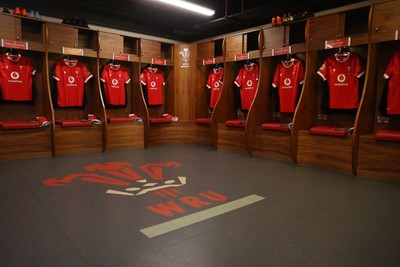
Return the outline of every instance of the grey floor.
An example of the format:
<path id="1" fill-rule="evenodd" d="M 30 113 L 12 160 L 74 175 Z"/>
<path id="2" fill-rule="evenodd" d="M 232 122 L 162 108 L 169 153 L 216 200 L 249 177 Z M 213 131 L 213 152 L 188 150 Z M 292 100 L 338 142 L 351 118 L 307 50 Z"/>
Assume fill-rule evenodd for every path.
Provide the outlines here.
<path id="1" fill-rule="evenodd" d="M 45 159 L 20 160 L 0 162 L 0 266 L 113 266 L 117 267 L 134 266 L 224 266 L 400 266 L 400 185 L 388 183 L 346 175 L 323 169 L 300 166 L 285 162 L 259 158 L 253 158 L 243 154 L 215 150 L 208 147 L 185 145 L 170 145 L 143 149 L 68 156 Z M 206 214 L 214 208 L 253 195 L 265 198 L 260 201 L 176 230 L 150 238 L 140 232 L 144 228 L 203 212 Z M 136 195 L 137 191 L 177 182 L 179 177 L 186 177 L 186 184 L 178 187 L 166 187 Z M 111 194 L 106 191 L 128 194 Z"/>

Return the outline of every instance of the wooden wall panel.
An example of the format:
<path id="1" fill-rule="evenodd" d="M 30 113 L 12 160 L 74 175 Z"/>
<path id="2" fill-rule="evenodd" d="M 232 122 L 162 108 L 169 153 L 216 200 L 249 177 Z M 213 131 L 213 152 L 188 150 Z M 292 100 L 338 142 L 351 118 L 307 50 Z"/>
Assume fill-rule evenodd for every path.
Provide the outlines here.
<path id="1" fill-rule="evenodd" d="M 289 132 L 269 131 L 262 130 L 258 127 L 254 134 L 254 144 L 252 150 L 252 155 L 260 157 L 272 158 L 292 162 L 291 145 L 291 136 Z"/>
<path id="2" fill-rule="evenodd" d="M 358 175 L 372 178 L 377 179 L 383 179 L 383 180 L 400 182 L 400 166 L 399 162 L 400 156 L 400 142 L 382 141 L 376 141 L 374 134 L 362 136 L 361 135 L 360 140 L 358 162 Z"/>
<path id="3" fill-rule="evenodd" d="M 47 127 L 39 129 L 10 130 L 4 131 L 0 130 L 0 160 L 7 160 L 27 158 L 35 158 L 52 157 L 52 143 L 51 145 L 52 136 L 51 127 Z"/>
<path id="4" fill-rule="evenodd" d="M 228 127 L 223 123 L 219 123 L 218 126 L 218 141 L 217 148 L 223 150 L 235 151 L 247 153 L 247 142 L 244 128 L 232 127 Z"/>
<path id="5" fill-rule="evenodd" d="M 85 153 L 97 153 L 103 151 L 102 125 L 94 125 L 91 127 L 69 127 L 63 128 L 57 124 L 55 134 L 55 156 L 70 154 Z"/>
<path id="6" fill-rule="evenodd" d="M 175 116 L 177 116 L 182 120 L 194 120 L 196 115 L 196 104 L 195 100 L 197 95 L 202 94 L 202 92 L 197 90 L 196 81 L 196 45 L 193 44 L 189 45 L 183 45 L 177 44 L 175 47 L 176 54 L 175 52 L 174 69 L 175 74 L 174 83 L 174 93 L 173 95 L 175 103 L 174 104 Z"/>
<path id="7" fill-rule="evenodd" d="M 108 123 L 107 128 L 107 150 L 123 149 L 136 148 L 144 148 L 144 123 Z"/>
<path id="8" fill-rule="evenodd" d="M 211 145 L 210 132 L 208 125 L 197 125 L 191 121 L 179 121 L 177 122 L 173 122 L 170 124 L 157 124 L 151 125 L 151 130 L 149 134 L 149 146 L 161 145 L 166 144 L 192 144 L 207 145 Z"/>
<path id="9" fill-rule="evenodd" d="M 298 163 L 305 165 L 318 166 L 335 170 L 351 174 L 352 172 L 352 136 L 344 137 L 346 138 L 318 135 L 310 135 L 308 131 L 300 131 L 298 138 Z"/>

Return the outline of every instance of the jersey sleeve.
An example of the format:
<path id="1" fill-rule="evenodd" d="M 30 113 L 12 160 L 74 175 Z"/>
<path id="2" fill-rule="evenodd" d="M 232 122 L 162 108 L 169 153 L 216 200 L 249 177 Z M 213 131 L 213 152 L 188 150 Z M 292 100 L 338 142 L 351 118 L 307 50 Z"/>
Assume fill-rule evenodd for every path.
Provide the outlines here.
<path id="1" fill-rule="evenodd" d="M 141 73 L 140 80 L 143 85 L 147 85 L 147 74 L 146 76 L 144 71 Z"/>
<path id="2" fill-rule="evenodd" d="M 93 76 L 90 72 L 85 65 L 82 65 L 82 70 L 84 78 L 84 83 L 87 83 Z"/>
<path id="3" fill-rule="evenodd" d="M 206 83 L 206 87 L 209 89 L 211 89 L 212 85 L 212 72 L 214 71 L 211 71 L 209 75 Z"/>
<path id="4" fill-rule="evenodd" d="M 57 81 L 60 81 L 61 80 L 62 72 L 61 66 L 59 61 L 58 63 L 57 61 L 56 66 L 53 74 L 53 78 Z"/>
<path id="5" fill-rule="evenodd" d="M 131 80 L 131 78 L 130 78 L 128 73 L 126 69 L 124 68 L 123 67 L 123 72 L 122 77 L 125 84 L 128 84 Z"/>
<path id="6" fill-rule="evenodd" d="M 305 73 L 305 71 L 303 63 L 300 60 L 299 62 L 298 77 L 298 82 L 300 85 L 304 83 Z"/>
<path id="7" fill-rule="evenodd" d="M 240 88 L 242 84 L 243 80 L 242 82 L 242 69 L 240 69 L 238 74 L 234 82 L 235 85 Z"/>
<path id="8" fill-rule="evenodd" d="M 327 67 L 328 63 L 326 60 L 322 65 L 317 72 L 317 74 L 321 76 L 321 77 L 325 82 L 328 78 L 328 65 Z"/>
<path id="9" fill-rule="evenodd" d="M 393 55 L 390 60 L 387 66 L 386 70 L 384 74 L 384 78 L 386 79 L 390 79 L 393 75 L 393 74 L 395 67 L 395 55 Z"/>
<path id="10" fill-rule="evenodd" d="M 104 84 L 106 81 L 106 71 L 105 66 L 104 66 L 101 72 L 100 79 Z"/>
<path id="11" fill-rule="evenodd" d="M 276 69 L 275 72 L 272 85 L 275 89 L 276 88 L 279 86 L 280 74 L 280 67 L 281 65 L 279 64 Z"/>
<path id="12" fill-rule="evenodd" d="M 359 78 L 364 75 L 365 72 L 361 63 L 360 57 L 356 56 L 355 65 L 355 69 L 356 77 Z"/>

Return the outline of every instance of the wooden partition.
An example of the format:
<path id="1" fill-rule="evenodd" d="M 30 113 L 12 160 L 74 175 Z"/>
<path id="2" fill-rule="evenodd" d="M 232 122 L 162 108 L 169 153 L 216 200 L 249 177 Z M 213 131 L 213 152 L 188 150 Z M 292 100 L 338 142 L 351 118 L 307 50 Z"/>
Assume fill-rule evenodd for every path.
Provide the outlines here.
<path id="1" fill-rule="evenodd" d="M 109 105 L 105 99 L 104 90 L 102 90 L 102 95 L 106 110 L 106 117 L 105 124 L 106 132 L 105 136 L 106 150 L 137 148 L 144 148 L 144 125 L 143 121 L 147 121 L 148 118 L 140 84 L 139 55 L 139 43 L 141 39 L 109 33 L 99 32 L 99 43 L 100 47 L 99 60 L 99 79 L 103 67 L 108 64 L 115 66 L 124 68 L 127 72 L 130 78 L 130 82 L 126 84 L 126 106 L 117 106 Z M 137 117 L 137 120 L 128 120 L 124 121 L 124 119 L 134 118 Z M 99 83 L 102 87 L 102 82 L 100 79 Z"/>
<path id="2" fill-rule="evenodd" d="M 48 61 L 49 85 L 52 92 L 54 108 L 55 118 L 54 151 L 55 155 L 62 155 L 76 153 L 86 153 L 101 152 L 105 150 L 104 138 L 105 116 L 104 105 L 100 94 L 99 73 L 98 48 L 98 32 L 90 29 L 66 25 L 51 23 L 47 23 L 48 37 Z M 86 98 L 87 103 L 83 108 L 75 107 L 58 107 L 55 95 L 57 89 L 55 80 L 53 76 L 56 64 L 60 60 L 67 59 L 68 57 L 84 64 L 89 71 L 94 76 L 85 84 Z M 88 114 L 92 114 L 102 123 L 88 126 L 83 126 L 64 127 L 59 123 L 67 120 L 76 122 L 88 120 Z"/>
<path id="3" fill-rule="evenodd" d="M 27 124 L 39 124 L 36 117 L 45 117 L 49 122 L 53 122 L 53 115 L 47 81 L 47 65 L 45 49 L 45 24 L 41 21 L 24 17 L 15 16 L 4 13 L 0 15 L 0 39 L 3 39 L 5 48 L 0 48 L 0 54 L 10 53 L 19 54 L 29 59 L 36 70 L 33 80 L 33 87 L 36 94 L 33 98 L 33 103 L 14 101 L 3 101 L 0 105 L 0 123 L 20 122 Z M 50 124 L 48 126 L 32 129 L 12 129 L 0 128 L 0 160 L 8 159 L 27 158 L 48 157 L 52 157 L 52 128 Z M 7 46 L 7 41 L 16 41 L 25 46 L 18 49 L 10 50 Z"/>

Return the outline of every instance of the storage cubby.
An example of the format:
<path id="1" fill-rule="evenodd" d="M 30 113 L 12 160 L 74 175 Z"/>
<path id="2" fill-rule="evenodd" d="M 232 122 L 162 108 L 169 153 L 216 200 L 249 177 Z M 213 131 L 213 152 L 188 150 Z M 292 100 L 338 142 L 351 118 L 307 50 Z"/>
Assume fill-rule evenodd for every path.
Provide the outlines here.
<path id="1" fill-rule="evenodd" d="M 53 122 L 53 116 L 47 82 L 45 47 L 45 26 L 43 21 L 1 13 L 0 16 L 0 39 L 2 39 L 4 47 L 0 48 L 0 54 L 9 54 L 12 61 L 15 57 L 17 64 L 21 59 L 18 55 L 25 57 L 29 60 L 36 71 L 32 79 L 33 87 L 33 94 L 32 101 L 18 101 L 12 100 L 0 102 L 0 145 L 2 148 L 0 154 L 0 160 L 8 159 L 27 158 L 52 157 L 52 127 L 48 124 L 42 124 L 37 117 L 41 117 L 48 122 Z M 19 81 L 24 78 L 20 75 L 17 77 L 11 73 L 12 79 Z"/>
<path id="2" fill-rule="evenodd" d="M 363 100 L 359 117 L 363 119 L 358 122 L 358 134 L 359 138 L 357 155 L 358 161 L 356 162 L 357 174 L 361 176 L 376 178 L 392 181 L 400 181 L 399 175 L 400 169 L 398 162 L 400 155 L 400 142 L 391 140 L 380 140 L 377 135 L 386 131 L 400 135 L 400 115 L 396 114 L 387 114 L 380 106 L 381 98 L 387 96 L 383 93 L 387 82 L 384 76 L 388 65 L 393 55 L 400 49 L 400 45 L 398 41 L 388 41 L 386 42 L 378 42 L 371 44 L 371 56 L 374 62 L 371 68 L 370 75 L 366 87 L 368 91 Z"/>
<path id="3" fill-rule="evenodd" d="M 48 59 L 49 83 L 52 94 L 55 117 L 54 148 L 55 155 L 62 155 L 76 153 L 84 153 L 101 152 L 105 150 L 105 114 L 104 105 L 101 97 L 99 79 L 99 62 L 97 57 L 98 49 L 98 36 L 97 31 L 66 25 L 49 23 L 48 28 L 49 50 Z M 93 76 L 93 77 L 85 82 L 84 89 L 86 96 L 86 104 L 81 107 L 75 105 L 71 106 L 64 106 L 57 103 L 60 96 L 56 97 L 57 87 L 57 82 L 53 77 L 56 65 L 59 60 L 67 60 L 73 68 L 75 64 L 82 63 Z M 77 84 L 81 82 L 77 76 L 67 82 L 72 82 Z M 90 121 L 89 114 L 93 114 L 98 121 Z M 80 75 L 83 69 L 77 69 L 76 75 Z"/>
<path id="4" fill-rule="evenodd" d="M 13 53 L 26 57 L 30 60 L 36 72 L 33 78 L 33 102 L 29 101 L 2 101 L 0 104 L 0 144 L 1 148 L 0 157 L 1 160 L 8 159 L 27 158 L 52 157 L 52 126 L 48 124 L 41 124 L 37 117 L 45 117 L 48 122 L 53 122 L 53 115 L 51 107 L 49 91 L 47 85 L 46 62 L 44 53 L 36 51 L 20 50 L 14 50 Z M 0 48 L 0 54 L 10 53 L 10 49 Z"/>
<path id="5" fill-rule="evenodd" d="M 239 71 L 244 65 L 249 63 L 253 64 L 253 68 L 257 67 L 258 71 L 257 75 L 259 80 L 260 63 L 258 45 L 256 48 L 254 45 L 256 38 L 258 43 L 260 31 L 225 38 L 225 53 L 226 57 L 224 67 L 224 77 L 222 90 L 217 105 L 214 109 L 212 116 L 211 127 L 212 145 L 219 149 L 231 150 L 244 152 L 248 152 L 246 133 L 246 127 L 248 127 L 246 122 L 248 113 L 251 108 L 251 102 L 249 107 L 243 108 L 241 105 L 239 95 L 239 89 L 234 83 Z M 255 85 L 255 94 L 257 94 L 258 85 Z M 243 53 L 248 53 L 244 58 Z M 246 49 L 256 49 L 251 51 Z"/>
<path id="6" fill-rule="evenodd" d="M 74 54 L 79 54 L 86 57 L 97 57 L 98 45 L 98 36 L 97 31 L 85 28 L 75 26 L 53 23 L 47 23 L 48 35 L 48 46 L 49 52 L 54 53 L 66 54 L 70 53 L 65 50 L 74 51 Z"/>
<path id="7" fill-rule="evenodd" d="M 45 26 L 44 22 L 39 20 L 6 14 L 2 13 L 0 16 L 0 39 L 3 39 L 13 41 L 28 42 L 28 49 L 32 51 L 38 51 L 45 52 Z"/>
<path id="8" fill-rule="evenodd" d="M 140 76 L 138 50 L 139 39 L 109 33 L 99 32 L 100 57 L 99 61 L 100 71 L 99 69 L 100 85 L 106 112 L 106 120 L 104 121 L 106 130 L 106 150 L 137 148 L 144 148 L 144 125 L 143 121 L 148 119 L 140 84 Z M 105 67 L 110 71 L 115 71 L 119 83 L 115 85 L 120 93 L 121 86 L 120 83 L 124 83 L 126 88 L 125 105 L 120 102 L 114 103 L 108 103 L 102 79 L 102 71 Z M 129 77 L 131 82 L 125 83 L 124 76 L 125 70 Z M 141 122 L 138 118 L 142 118 Z"/>
<path id="9" fill-rule="evenodd" d="M 262 50 L 262 57 L 272 56 L 272 50 L 290 46 L 291 50 L 290 52 L 294 54 L 297 53 L 304 53 L 306 50 L 305 32 L 306 30 L 307 21 L 299 21 L 287 25 L 276 27 L 271 27 L 262 29 L 262 39 L 263 43 Z"/>
<path id="10" fill-rule="evenodd" d="M 307 74 L 301 99 L 294 120 L 292 134 L 294 139 L 293 153 L 294 161 L 302 164 L 320 166 L 337 170 L 348 173 L 353 173 L 353 155 L 354 135 L 347 134 L 345 130 L 355 127 L 357 111 L 357 108 L 332 108 L 329 112 L 322 107 L 323 95 L 325 84 L 323 80 L 317 73 L 320 68 L 326 59 L 338 52 L 339 48 L 320 50 L 321 51 L 310 52 L 306 60 L 307 64 L 306 71 Z M 358 55 L 362 66 L 365 72 L 367 60 L 368 50 L 368 45 L 361 45 L 348 48 L 351 53 Z M 365 74 L 358 79 L 359 87 L 359 103 L 361 103 L 361 96 L 364 89 L 364 85 Z M 318 129 L 318 134 L 312 134 L 312 128 L 316 126 L 327 126 L 330 133 L 319 133 L 326 130 L 323 128 Z M 343 136 L 331 136 L 343 134 Z"/>
<path id="11" fill-rule="evenodd" d="M 257 58 L 260 56 L 259 51 L 259 37 L 260 31 L 255 31 L 233 36 L 226 37 L 225 42 L 225 60 L 229 62 L 237 60 L 236 57 L 242 54 L 250 53 L 250 58 Z"/>
<path id="12" fill-rule="evenodd" d="M 296 65 L 301 63 L 304 68 L 306 55 L 305 53 L 298 53 L 298 54 L 274 56 L 275 57 L 262 57 L 261 62 L 260 75 L 261 79 L 259 85 L 257 97 L 254 102 L 253 106 L 248 116 L 248 124 L 253 126 L 248 129 L 248 135 L 251 155 L 256 156 L 278 159 L 288 161 L 292 161 L 292 138 L 290 128 L 293 122 L 294 114 L 294 110 L 290 112 L 281 112 L 279 105 L 279 99 L 278 88 L 273 87 L 274 77 L 276 71 L 279 64 L 286 62 L 286 66 L 291 67 L 293 63 L 290 59 L 296 59 Z M 296 81 L 290 78 L 290 87 L 294 83 L 300 83 L 300 80 Z M 303 85 L 299 85 L 299 96 Z M 299 71 L 300 74 L 304 74 L 304 69 Z"/>

